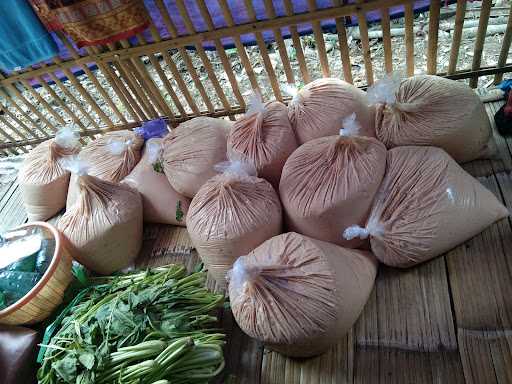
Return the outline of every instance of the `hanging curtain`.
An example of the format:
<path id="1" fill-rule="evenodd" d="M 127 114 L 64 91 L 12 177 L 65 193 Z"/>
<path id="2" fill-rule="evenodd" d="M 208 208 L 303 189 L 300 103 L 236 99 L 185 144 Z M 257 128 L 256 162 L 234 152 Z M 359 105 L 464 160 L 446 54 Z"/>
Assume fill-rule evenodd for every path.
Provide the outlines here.
<path id="1" fill-rule="evenodd" d="M 105 44 L 127 38 L 141 32 L 149 26 L 150 19 L 142 0 L 29 0 L 45 26 L 50 31 L 63 31 L 71 37 L 79 47 Z"/>

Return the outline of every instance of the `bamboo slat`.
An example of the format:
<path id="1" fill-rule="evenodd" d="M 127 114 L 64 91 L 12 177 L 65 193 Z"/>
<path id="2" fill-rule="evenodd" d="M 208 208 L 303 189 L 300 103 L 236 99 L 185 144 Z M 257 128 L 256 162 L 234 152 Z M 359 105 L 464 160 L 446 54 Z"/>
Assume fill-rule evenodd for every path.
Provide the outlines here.
<path id="1" fill-rule="evenodd" d="M 280 28 L 275 28 L 271 31 L 273 31 L 274 36 L 279 52 L 287 80 L 288 84 L 295 84 L 295 79 L 286 48 L 286 47 Z M 265 5 L 267 17 L 270 19 L 274 19 L 277 17 L 272 0 L 265 0 Z"/>
<path id="2" fill-rule="evenodd" d="M 0 104 L 5 116 L 8 117 L 15 122 L 20 128 L 21 129 L 23 129 L 23 132 L 17 129 L 12 131 L 14 131 L 21 139 L 27 139 L 27 135 L 31 136 L 33 135 L 33 131 L 22 121 L 12 113 L 9 111 L 8 107 L 3 105 L 4 104 Z M 16 104 L 15 108 L 19 111 L 23 112 Z M 34 124 L 36 123 L 32 120 L 27 120 L 30 121 Z M 4 93 L 0 93 L 0 94 L 5 95 L 7 95 Z M 22 116 L 26 118 L 29 116 Z"/>
<path id="3" fill-rule="evenodd" d="M 449 63 L 448 68 L 448 74 L 453 74 L 456 70 L 460 47 L 463 27 L 464 23 L 464 19 L 466 8 L 466 1 L 458 1 L 457 3 L 455 23 L 453 34 L 453 38 L 451 47 Z"/>
<path id="4" fill-rule="evenodd" d="M 384 56 L 385 68 L 387 74 L 393 71 L 392 54 L 391 34 L 390 29 L 390 19 L 389 10 L 386 8 L 381 9 L 382 25 L 383 38 Z"/>
<path id="5" fill-rule="evenodd" d="M 323 77 L 330 77 L 330 71 L 325 44 L 323 33 L 321 26 L 320 21 L 313 21 L 312 24 L 315 41 L 319 59 L 320 61 L 320 65 L 322 72 Z M 313 12 L 317 9 L 315 0 L 308 0 L 309 11 Z"/>
<path id="6" fill-rule="evenodd" d="M 294 24 L 289 27 L 290 31 L 299 67 L 304 83 L 308 83 L 312 80 L 308 71 L 306 62 L 300 39 L 297 28 Z M 294 12 L 293 7 L 291 0 L 284 0 L 285 9 L 288 16 L 293 15 Z"/>
<path id="7" fill-rule="evenodd" d="M 232 68 L 232 65 L 227 55 L 222 43 L 218 38 L 214 42 L 216 49 L 231 86 L 233 92 L 237 101 L 240 106 L 245 107 L 245 102 L 239 88 L 237 80 Z M 196 0 L 202 16 L 206 24 L 209 31 L 214 30 L 215 27 L 207 6 L 206 5 L 205 0 Z"/>
<path id="8" fill-rule="evenodd" d="M 219 97 L 224 108 L 229 111 L 231 108 L 230 104 L 221 86 L 213 68 L 209 59 L 201 43 L 196 43 L 195 46 L 197 52 L 202 61 L 209 78 L 215 90 L 218 97 Z M 176 4 L 181 16 L 184 21 L 188 34 L 196 34 L 195 28 L 190 18 L 187 10 L 183 1 L 184 0 L 177 0 Z"/>
<path id="9" fill-rule="evenodd" d="M 147 99 L 145 94 L 142 89 L 144 87 L 137 83 L 136 77 L 132 75 L 133 68 L 133 64 L 130 68 L 131 61 L 127 60 L 122 60 L 117 56 L 115 56 L 113 62 L 121 77 L 132 94 L 135 101 L 136 105 L 140 106 L 139 110 L 142 115 L 144 120 L 150 119 L 152 117 L 156 117 L 156 112 Z M 109 51 L 113 51 L 117 48 L 112 44 L 107 44 Z"/>
<path id="10" fill-rule="evenodd" d="M 414 20 L 413 5 L 409 2 L 404 5 L 405 23 L 405 32 L 406 54 L 406 71 L 408 76 L 413 76 L 415 71 L 414 52 L 414 37 L 413 22 Z"/>
<path id="11" fill-rule="evenodd" d="M 53 116 L 57 123 L 58 124 L 66 125 L 64 120 L 48 103 L 28 82 L 24 79 L 23 80 L 22 78 L 21 83 L 26 91 L 27 89 L 28 91 L 33 97 L 37 99 L 37 100 L 51 116 Z"/>
<path id="12" fill-rule="evenodd" d="M 95 87 L 100 93 L 103 99 L 109 106 L 114 113 L 122 123 L 126 123 L 126 119 L 124 117 L 103 87 L 99 82 L 96 77 L 92 72 L 87 65 L 81 65 L 80 67 L 84 72 L 87 77 L 92 81 Z M 68 39 L 62 32 L 56 33 L 58 37 L 63 43 L 71 54 L 71 55 L 75 60 L 80 57 L 78 53 L 74 47 L 70 43 Z"/>
<path id="13" fill-rule="evenodd" d="M 280 101 L 283 101 L 282 95 L 280 89 L 279 83 L 270 59 L 268 52 L 267 47 L 264 41 L 263 36 L 261 32 L 255 32 L 254 34 L 258 45 L 265 69 L 267 73 L 275 98 Z M 248 14 L 249 20 L 251 22 L 256 22 L 256 14 L 251 1 L 249 0 L 244 0 L 245 7 Z"/>
<path id="14" fill-rule="evenodd" d="M 233 36 L 234 43 L 241 60 L 243 66 L 250 81 L 252 89 L 257 93 L 261 94 L 261 90 L 257 80 L 251 63 L 247 55 L 247 53 L 240 39 L 239 35 L 234 34 Z M 231 14 L 229 6 L 226 0 L 218 0 L 219 4 L 221 7 L 226 24 L 232 29 L 235 25 L 234 20 Z"/>
<path id="15" fill-rule="evenodd" d="M 209 112 L 213 112 L 214 110 L 213 104 L 208 96 L 187 52 L 183 47 L 185 45 L 177 46 L 178 51 L 184 62 L 190 75 L 206 106 Z M 159 9 L 161 15 L 168 31 L 174 41 L 175 40 L 183 37 L 178 37 L 177 30 L 169 15 L 168 10 L 162 0 L 155 0 L 155 3 Z M 158 51 L 166 50 L 170 48 L 165 47 L 162 49 Z M 168 44 L 167 40 L 164 44 Z"/>
<path id="16" fill-rule="evenodd" d="M 73 85 L 74 87 L 85 101 L 89 104 L 105 125 L 113 125 L 113 123 L 110 119 L 101 109 L 98 105 L 96 101 L 82 85 L 76 78 L 74 74 L 67 68 L 63 68 L 62 71 L 67 78 Z M 54 61 L 57 63 L 62 63 L 61 59 L 55 56 Z M 91 119 L 94 120 L 94 118 Z"/>
<path id="17" fill-rule="evenodd" d="M 366 13 L 361 10 L 357 10 L 357 16 L 358 22 L 361 39 L 361 43 L 364 62 L 366 75 L 367 84 L 372 85 L 374 80 L 372 62 L 368 34 L 368 29 L 366 17 Z M 356 0 L 356 4 L 362 7 L 364 0 Z"/>
<path id="18" fill-rule="evenodd" d="M 343 76 L 344 80 L 350 83 L 353 83 L 352 73 L 351 68 L 350 53 L 350 49 L 348 44 L 346 28 L 344 19 L 340 17 L 335 19 L 336 26 L 340 48 L 340 53 L 342 64 L 343 72 Z M 334 6 L 340 7 L 342 4 L 341 0 L 333 0 Z"/>
<path id="19" fill-rule="evenodd" d="M 498 60 L 497 67 L 500 68 L 504 67 L 506 63 L 512 40 L 512 8 L 511 6 L 507 23 L 507 28 L 504 35 L 500 53 Z M 497 74 L 495 77 L 494 83 L 497 84 L 501 82 L 503 78 L 503 74 Z"/>
<path id="20" fill-rule="evenodd" d="M 96 63 L 98 67 L 107 80 L 117 96 L 123 105 L 130 115 L 133 120 L 142 120 L 142 116 L 137 113 L 133 105 L 135 102 L 132 97 L 129 91 L 118 77 L 115 72 L 112 68 L 110 63 L 104 63 L 100 61 Z M 99 51 L 96 47 L 87 47 L 86 50 L 90 56 L 95 53 Z"/>
<path id="21" fill-rule="evenodd" d="M 439 23 L 440 9 L 440 1 L 433 1 L 430 3 L 429 14 L 429 25 L 428 36 L 427 69 L 427 74 L 435 74 L 437 71 L 437 60 L 438 38 Z"/>
<path id="22" fill-rule="evenodd" d="M 142 63 L 140 57 L 135 57 L 125 61 L 127 67 L 131 72 L 135 84 L 140 83 L 139 93 L 144 100 L 145 104 L 148 108 L 151 118 L 156 118 L 159 116 L 169 115 L 168 107 L 162 97 L 160 92 L 154 83 L 153 79 L 149 75 L 146 68 Z M 121 46 L 127 48 L 132 45 L 126 40 L 121 40 L 120 42 Z M 138 37 L 140 40 L 140 35 Z"/>
<path id="23" fill-rule="evenodd" d="M 490 12 L 492 5 L 492 0 L 483 0 L 482 2 L 480 15 L 479 20 L 479 24 L 476 38 L 472 64 L 472 70 L 476 70 L 480 68 L 483 50 Z M 470 81 L 470 87 L 475 88 L 478 84 L 478 77 L 473 77 Z"/>
<path id="24" fill-rule="evenodd" d="M 14 86 L 10 85 L 6 90 L 14 94 L 19 100 L 35 115 L 51 130 L 56 133 L 57 128 L 48 121 L 44 115 L 43 115 L 24 97 L 22 95 Z M 11 101 L 12 105 L 22 113 L 27 120 L 31 121 L 35 129 L 39 131 L 44 137 L 49 137 L 49 133 L 43 129 L 37 124 L 20 108 L 18 104 L 13 101 L 5 92 L 3 92 L 6 99 Z"/>
<path id="25" fill-rule="evenodd" d="M 185 116 L 187 114 L 182 104 L 174 90 L 161 65 L 159 58 L 153 54 L 149 56 L 149 58 L 151 63 L 155 69 L 165 89 L 173 101 L 181 116 Z M 161 37 L 153 22 L 150 25 L 150 30 L 152 37 L 155 41 L 161 41 Z"/>
<path id="26" fill-rule="evenodd" d="M 170 107 L 166 101 L 163 94 L 163 90 L 159 88 L 156 84 L 147 67 L 143 62 L 143 58 L 138 58 L 140 59 L 135 61 L 138 72 L 143 74 L 143 76 L 150 85 L 150 92 L 153 96 L 153 100 L 155 100 L 158 107 L 161 115 L 167 115 L 172 121 L 174 118 L 174 114 Z M 167 79 L 162 70 L 158 58 L 153 54 L 149 54 L 147 57 L 154 68 L 163 84 Z M 140 44 L 144 45 L 148 43 L 147 42 L 142 34 L 137 34 L 137 38 Z"/>
<path id="27" fill-rule="evenodd" d="M 88 119 L 95 128 L 100 128 L 96 121 L 85 109 L 80 101 L 76 99 L 76 98 L 71 92 L 58 78 L 55 74 L 49 72 L 48 74 L 50 78 L 77 108 L 83 116 L 83 117 Z M 84 128 L 85 130 L 85 125 Z"/>
<path id="28" fill-rule="evenodd" d="M 7 119 L 2 116 L 0 116 L 0 121 L 1 123 L 9 128 L 14 132 L 21 136 L 19 132 Z M 11 140 L 11 142 L 16 142 L 17 140 L 15 139 L 4 130 L 6 129 L 2 129 L 0 132 L 2 136 L 8 140 Z M 12 148 L 8 148 L 7 150 L 12 153 L 16 155 L 17 154 L 16 150 Z M 18 148 L 23 152 L 25 153 L 29 152 L 23 147 Z"/>
<path id="29" fill-rule="evenodd" d="M 66 113 L 76 125 L 78 125 L 83 131 L 87 128 L 78 117 L 72 112 L 68 106 L 56 93 L 47 83 L 45 80 L 40 77 L 35 78 L 38 82 L 52 97 Z"/>
<path id="30" fill-rule="evenodd" d="M 181 92 L 187 101 L 188 104 L 194 114 L 197 115 L 201 112 L 200 111 L 196 103 L 190 93 L 188 88 L 183 79 L 173 59 L 167 50 L 163 54 L 164 60 L 169 68 Z"/>

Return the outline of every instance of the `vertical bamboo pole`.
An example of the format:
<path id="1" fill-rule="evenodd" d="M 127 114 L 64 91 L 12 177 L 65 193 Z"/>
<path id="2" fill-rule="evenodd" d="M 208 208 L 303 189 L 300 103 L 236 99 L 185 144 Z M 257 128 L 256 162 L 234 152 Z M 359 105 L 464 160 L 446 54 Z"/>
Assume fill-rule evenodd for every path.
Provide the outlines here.
<path id="1" fill-rule="evenodd" d="M 512 38 L 512 7 L 511 7 L 507 23 L 507 28 L 503 40 L 498 61 L 497 67 L 502 68 L 506 63 L 511 44 Z M 497 84 L 501 82 L 503 78 L 503 74 L 500 73 L 495 75 L 494 83 Z"/>
<path id="2" fill-rule="evenodd" d="M 357 15 L 361 40 L 362 49 L 366 75 L 368 85 L 372 85 L 374 81 L 372 62 L 368 34 L 368 29 L 366 17 L 365 13 L 361 11 L 357 11 Z M 356 0 L 356 4 L 361 4 L 365 0 Z"/>
<path id="3" fill-rule="evenodd" d="M 237 51 L 240 56 L 240 59 L 245 69 L 253 90 L 261 95 L 261 91 L 252 66 L 249 59 L 246 51 L 241 41 L 240 36 L 232 36 Z M 228 27 L 233 27 L 235 24 L 229 8 L 229 6 L 226 0 L 218 0 L 220 7 L 222 10 L 225 21 Z"/>
<path id="4" fill-rule="evenodd" d="M 440 0 L 435 0 L 431 1 L 429 11 L 429 24 L 428 41 L 427 64 L 427 74 L 437 74 L 437 59 L 438 37 L 439 24 L 440 8 Z"/>
<path id="5" fill-rule="evenodd" d="M 414 48 L 414 34 L 413 23 L 414 19 L 413 4 L 409 2 L 404 5 L 405 21 L 405 32 L 406 54 L 406 68 L 407 76 L 413 76 L 415 71 Z"/>
<path id="6" fill-rule="evenodd" d="M 480 70 L 481 61 L 487 28 L 490 15 L 490 11 L 492 6 L 492 0 L 483 0 L 482 2 L 478 28 L 477 31 L 474 53 L 472 64 L 472 71 Z M 477 76 L 470 79 L 470 87 L 476 88 L 478 84 L 478 76 Z"/>
<path id="7" fill-rule="evenodd" d="M 384 53 L 385 67 L 386 73 L 390 73 L 393 71 L 392 56 L 391 34 L 390 31 L 390 17 L 388 8 L 381 8 L 382 23 L 383 39 Z"/>
<path id="8" fill-rule="evenodd" d="M 181 102 L 177 96 L 174 90 L 161 66 L 158 59 L 155 55 L 149 55 L 150 59 L 155 69 L 165 88 L 182 117 L 186 117 L 187 114 Z M 155 42 L 161 41 L 160 34 L 152 22 L 150 28 L 150 32 Z"/>
<path id="9" fill-rule="evenodd" d="M 456 70 L 457 63 L 459 55 L 459 51 L 461 42 L 462 32 L 464 23 L 464 19 L 466 8 L 466 0 L 459 0 L 457 3 L 455 22 L 453 37 L 451 46 L 449 63 L 447 73 L 452 75 Z"/>
<path id="10" fill-rule="evenodd" d="M 290 62 L 283 37 L 280 28 L 275 28 L 271 31 L 273 31 L 274 36 L 280 55 L 287 80 L 288 84 L 294 84 L 295 80 L 292 68 L 291 67 Z M 265 4 L 266 12 L 268 19 L 274 19 L 277 17 L 272 0 L 265 0 Z"/>
<path id="11" fill-rule="evenodd" d="M 245 102 L 240 91 L 234 72 L 233 72 L 231 63 L 226 53 L 223 45 L 220 39 L 215 39 L 214 42 L 216 49 L 231 86 L 236 99 L 241 107 L 245 109 Z M 198 6 L 209 31 L 211 31 L 215 29 L 211 16 L 204 0 L 196 0 Z"/>
<path id="12" fill-rule="evenodd" d="M 214 112 L 214 108 L 212 103 L 201 82 L 188 53 L 183 47 L 177 48 L 179 53 L 182 58 L 187 69 L 209 112 Z M 168 12 L 167 8 L 162 0 L 155 0 L 155 3 L 159 9 L 161 15 L 163 19 L 167 29 L 172 38 L 178 37 L 177 30 L 172 21 Z"/>
<path id="13" fill-rule="evenodd" d="M 255 32 L 255 36 L 266 71 L 269 78 L 272 89 L 275 97 L 278 101 L 283 101 L 282 95 L 280 90 L 279 83 L 274 70 L 269 56 L 268 51 L 261 32 Z M 246 10 L 249 18 L 249 22 L 256 22 L 256 14 L 253 7 L 251 0 L 244 0 Z"/>
<path id="14" fill-rule="evenodd" d="M 214 71 L 210 61 L 201 43 L 196 43 L 195 46 L 196 50 L 200 57 L 207 72 L 209 78 L 225 110 L 230 111 L 232 109 L 228 100 L 224 92 Z M 185 24 L 188 34 L 192 35 L 196 33 L 195 28 L 190 18 L 187 10 L 183 0 L 177 0 L 176 3 L 179 12 Z"/>
<path id="15" fill-rule="evenodd" d="M 336 18 L 335 20 L 338 37 L 338 39 L 340 46 L 340 54 L 342 63 L 343 71 L 343 76 L 344 80 L 350 83 L 353 83 L 350 58 L 350 49 L 348 44 L 347 35 L 344 18 Z M 334 0 L 334 6 L 342 6 L 341 0 Z"/>
<path id="16" fill-rule="evenodd" d="M 313 32 L 316 44 L 316 48 L 318 52 L 318 56 L 320 61 L 320 65 L 322 72 L 323 77 L 330 77 L 330 70 L 327 55 L 324 38 L 323 37 L 323 30 L 322 32 L 320 21 L 313 21 L 312 24 Z M 308 0 L 308 6 L 310 11 L 314 11 L 317 9 L 315 0 Z"/>

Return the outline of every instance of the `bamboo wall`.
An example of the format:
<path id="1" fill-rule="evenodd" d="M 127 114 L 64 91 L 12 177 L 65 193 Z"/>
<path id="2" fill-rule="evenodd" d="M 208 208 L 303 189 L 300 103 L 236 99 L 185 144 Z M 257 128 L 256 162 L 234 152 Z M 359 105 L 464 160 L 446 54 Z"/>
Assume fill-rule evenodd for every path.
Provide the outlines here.
<path id="1" fill-rule="evenodd" d="M 267 19 L 257 21 L 251 0 L 244 1 L 249 22 L 236 26 L 226 0 L 188 0 L 196 2 L 209 30 L 197 32 L 190 19 L 184 0 L 178 0 L 177 5 L 189 33 L 179 36 L 162 0 L 155 0 L 170 37 L 164 40 L 154 25 L 149 26 L 153 42 L 149 42 L 139 34 L 134 45 L 125 40 L 105 46 L 87 47 L 87 56 L 81 56 L 65 35 L 58 35 L 71 54 L 72 59 L 64 61 L 57 57 L 50 63 L 44 63 L 0 78 L 0 156 L 14 155 L 27 152 L 30 148 L 52 136 L 63 125 L 72 123 L 80 130 L 85 141 L 107 130 L 137 127 L 142 121 L 164 116 L 172 126 L 198 115 L 234 117 L 245 110 L 244 96 L 248 90 L 243 88 L 232 66 L 233 50 L 228 54 L 220 39 L 232 36 L 237 56 L 249 81 L 251 88 L 262 93 L 266 99 L 274 98 L 285 102 L 288 98 L 275 72 L 275 60 L 280 62 L 288 84 L 304 84 L 313 80 L 311 68 L 307 65 L 302 43 L 297 31 L 297 24 L 311 23 L 321 76 L 338 77 L 353 83 L 353 72 L 345 23 L 345 16 L 357 15 L 366 84 L 371 85 L 377 75 L 373 65 L 365 13 L 374 10 L 380 10 L 384 56 L 384 68 L 377 68 L 381 72 L 391 72 L 395 67 L 394 56 L 396 52 L 391 40 L 389 7 L 404 5 L 405 31 L 405 62 L 407 75 L 413 75 L 417 67 L 415 60 L 415 43 L 417 39 L 413 26 L 414 15 L 412 1 L 396 0 L 357 1 L 352 5 L 343 5 L 342 0 L 332 0 L 332 9 L 317 9 L 315 0 L 309 0 L 309 13 L 295 14 L 292 0 L 283 0 L 288 16 L 277 17 L 271 0 L 265 0 Z M 482 56 L 492 4 L 491 0 L 482 0 L 471 66 L 467 68 L 457 68 L 467 1 L 459 0 L 456 9 L 456 19 L 450 50 L 449 63 L 443 72 L 438 63 L 440 10 L 444 1 L 432 1 L 429 9 L 428 42 L 425 72 L 455 79 L 468 79 L 471 86 L 476 87 L 480 76 L 494 75 L 496 83 L 502 80 L 502 73 L 512 71 L 512 63 L 507 63 L 512 34 L 512 11 L 509 16 L 497 64 L 492 67 L 482 67 Z M 324 19 L 335 19 L 340 54 L 336 57 L 328 54 L 320 23 Z M 258 70 L 242 44 L 240 36 L 247 33 L 254 34 L 260 57 Z M 222 9 L 226 27 L 215 29 L 206 2 L 217 1 Z M 276 53 L 271 55 L 261 33 L 271 29 L 276 39 Z M 294 57 L 290 56 L 284 44 L 282 32 L 283 27 L 289 27 L 295 52 Z M 207 52 L 201 44 L 205 41 L 212 41 L 217 50 Z M 80 75 L 73 74 L 71 68 L 78 66 L 84 72 Z M 67 80 L 62 80 L 56 72 L 66 75 Z M 333 70 L 336 60 L 340 70 Z M 33 87 L 31 82 L 36 81 L 39 87 Z"/>

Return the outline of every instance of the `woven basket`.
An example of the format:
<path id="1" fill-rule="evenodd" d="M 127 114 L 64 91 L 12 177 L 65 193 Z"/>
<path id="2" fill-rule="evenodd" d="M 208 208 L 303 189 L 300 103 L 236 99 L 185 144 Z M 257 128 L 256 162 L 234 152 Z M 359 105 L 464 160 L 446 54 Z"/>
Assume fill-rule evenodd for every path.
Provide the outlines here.
<path id="1" fill-rule="evenodd" d="M 38 227 L 41 229 L 44 236 L 49 239 L 55 239 L 55 250 L 50 265 L 42 277 L 34 287 L 23 297 L 15 303 L 0 312 L 0 324 L 8 324 L 12 325 L 31 324 L 39 322 L 47 318 L 52 312 L 62 301 L 64 292 L 72 279 L 71 264 L 72 266 L 72 258 L 70 252 L 71 247 L 65 238 L 56 228 L 49 224 L 44 222 L 34 222 L 18 227 L 17 230 Z"/>

